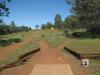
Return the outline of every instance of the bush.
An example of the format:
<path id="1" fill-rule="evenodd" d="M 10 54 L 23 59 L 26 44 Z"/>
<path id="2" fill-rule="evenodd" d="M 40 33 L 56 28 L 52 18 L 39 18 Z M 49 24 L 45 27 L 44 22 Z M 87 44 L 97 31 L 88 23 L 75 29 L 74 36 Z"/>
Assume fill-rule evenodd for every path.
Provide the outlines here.
<path id="1" fill-rule="evenodd" d="M 94 35 L 89 32 L 76 32 L 72 33 L 71 37 L 72 35 L 72 38 L 91 38 L 92 39 Z"/>
<path id="2" fill-rule="evenodd" d="M 10 38 L 12 39 L 4 40 L 0 40 L 0 45 L 3 46 L 11 45 L 11 44 L 20 42 L 23 41 L 19 38 Z"/>
<path id="3" fill-rule="evenodd" d="M 5 40 L 0 40 L 0 45 L 2 46 L 6 46 L 7 41 Z"/>

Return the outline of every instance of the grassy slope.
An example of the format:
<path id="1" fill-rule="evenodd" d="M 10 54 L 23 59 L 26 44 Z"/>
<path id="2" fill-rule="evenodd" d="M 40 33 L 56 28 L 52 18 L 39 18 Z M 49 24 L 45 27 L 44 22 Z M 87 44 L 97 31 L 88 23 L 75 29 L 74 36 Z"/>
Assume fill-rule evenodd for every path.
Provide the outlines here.
<path id="1" fill-rule="evenodd" d="M 29 32 L 21 32 L 21 34 L 17 33 L 19 35 L 23 34 L 22 35 L 24 40 L 27 39 L 27 36 L 31 36 L 33 39 L 34 43 L 32 44 L 28 44 L 17 50 L 12 54 L 8 55 L 10 56 L 8 57 L 0 63 L 4 63 L 2 64 L 7 63 L 8 63 L 13 61 L 17 59 L 16 58 L 17 56 L 32 50 L 34 48 L 38 46 L 37 43 L 42 39 L 43 39 L 48 42 L 48 43 L 50 46 L 51 47 L 56 47 L 63 43 L 65 43 L 66 47 L 67 47 L 78 52 L 83 53 L 100 53 L 100 39 L 85 39 L 81 40 L 71 39 L 70 40 L 65 38 L 66 37 L 62 36 L 62 33 L 56 30 L 53 31 L 47 30 L 43 31 L 39 31 Z M 100 65 L 100 60 L 96 60 L 94 59 L 95 60 L 90 60 L 90 64 L 89 69 L 94 75 L 100 75 L 99 69 Z M 41 37 L 41 33 L 42 34 L 46 35 L 43 37 Z M 10 33 L 9 37 L 11 35 Z"/>
<path id="2" fill-rule="evenodd" d="M 59 46 L 59 45 L 63 44 L 66 39 L 63 34 L 64 33 L 60 33 L 62 32 L 56 30 L 52 31 L 50 30 L 46 30 L 46 32 L 44 32 L 44 36 L 45 34 L 44 40 L 48 42 L 49 46 L 54 48 L 55 47 Z"/>
<path id="3" fill-rule="evenodd" d="M 19 33 L 15 33 L 4 35 L 0 35 L 0 39 L 2 39 L 6 40 L 10 38 L 21 38 L 22 40 L 23 41 L 27 39 L 27 37 L 28 37 L 33 33 L 31 32 L 17 32 Z M 0 46 L 0 48 L 3 48 L 3 46 Z"/>
<path id="4" fill-rule="evenodd" d="M 0 35 L 0 39 L 6 39 L 16 37 L 22 37 L 24 40 L 26 37 L 26 36 L 30 35 L 28 34 L 32 32 L 17 32 L 19 33 L 15 33 L 4 35 Z"/>
<path id="5" fill-rule="evenodd" d="M 19 56 L 23 54 L 31 51 L 34 50 L 34 49 L 39 47 L 38 43 L 41 39 L 39 32 L 38 32 L 32 31 L 34 32 L 23 32 L 11 34 L 2 36 L 3 37 L 7 36 L 5 37 L 9 38 L 19 36 L 21 36 L 22 34 L 23 40 L 23 41 L 27 39 L 30 39 L 30 36 L 32 40 L 31 43 L 28 43 L 22 47 L 16 50 L 12 53 L 7 56 L 9 57 L 7 57 L 1 61 L 0 60 L 0 64 L 6 64 L 16 61 L 18 57 Z"/>

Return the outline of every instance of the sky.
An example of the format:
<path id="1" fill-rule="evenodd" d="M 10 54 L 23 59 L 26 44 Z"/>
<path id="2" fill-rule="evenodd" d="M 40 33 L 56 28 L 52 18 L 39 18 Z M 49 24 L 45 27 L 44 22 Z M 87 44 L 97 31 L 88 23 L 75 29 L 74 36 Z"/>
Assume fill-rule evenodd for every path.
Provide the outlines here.
<path id="1" fill-rule="evenodd" d="M 12 0 L 11 3 L 7 4 L 10 9 L 10 12 L 9 17 L 4 17 L 4 21 L 8 24 L 10 24 L 11 21 L 14 21 L 18 26 L 25 25 L 33 28 L 36 26 L 34 25 L 39 25 L 44 24 L 48 22 L 50 22 L 54 23 L 54 19 L 56 14 L 60 14 L 62 18 L 63 21 L 65 18 L 66 17 L 70 15 L 71 15 L 70 10 L 71 6 L 67 4 L 66 4 L 65 0 Z"/>

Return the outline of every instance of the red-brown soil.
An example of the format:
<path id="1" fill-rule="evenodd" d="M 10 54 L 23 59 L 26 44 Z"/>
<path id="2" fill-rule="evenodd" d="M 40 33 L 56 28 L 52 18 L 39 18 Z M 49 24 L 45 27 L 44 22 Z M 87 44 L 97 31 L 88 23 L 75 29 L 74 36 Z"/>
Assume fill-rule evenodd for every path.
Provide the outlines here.
<path id="1" fill-rule="evenodd" d="M 61 54 L 59 50 L 56 49 L 58 48 L 53 49 L 49 48 L 49 46 L 43 41 L 41 41 L 40 44 L 41 51 L 33 56 L 30 60 L 30 62 L 29 60 L 26 64 L 19 66 L 7 69 L 2 72 L 2 75 L 29 75 L 36 64 L 67 64 L 71 63 L 70 59 L 66 57 L 65 59 Z"/>
<path id="2" fill-rule="evenodd" d="M 66 54 L 65 56 L 60 50 L 65 46 L 63 45 L 62 45 L 57 48 L 53 48 L 55 49 L 50 48 L 45 41 L 42 40 L 39 44 L 40 44 L 41 51 L 31 57 L 31 59 L 27 62 L 25 62 L 27 63 L 23 65 L 10 68 L 3 71 L 2 71 L 0 75 L 30 75 L 33 69 L 36 64 L 73 64 L 74 63 L 73 59 L 70 58 L 69 55 Z M 81 71 L 80 74 L 76 74 L 79 75 L 83 75 Z M 78 72 L 79 70 L 80 72 L 79 68 L 76 68 Z M 85 75 L 87 75 L 86 73 Z"/>

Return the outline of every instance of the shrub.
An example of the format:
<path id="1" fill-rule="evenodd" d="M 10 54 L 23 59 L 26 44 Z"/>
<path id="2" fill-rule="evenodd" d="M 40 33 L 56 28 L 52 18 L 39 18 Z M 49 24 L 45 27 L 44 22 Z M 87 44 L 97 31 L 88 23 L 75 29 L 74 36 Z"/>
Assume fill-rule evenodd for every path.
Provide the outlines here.
<path id="1" fill-rule="evenodd" d="M 19 38 L 10 38 L 12 39 L 4 40 L 0 40 L 0 45 L 3 46 L 11 45 L 11 44 L 20 42 L 23 41 Z"/>
<path id="2" fill-rule="evenodd" d="M 19 38 L 15 38 L 11 39 L 14 43 L 17 43 L 23 41 Z"/>

